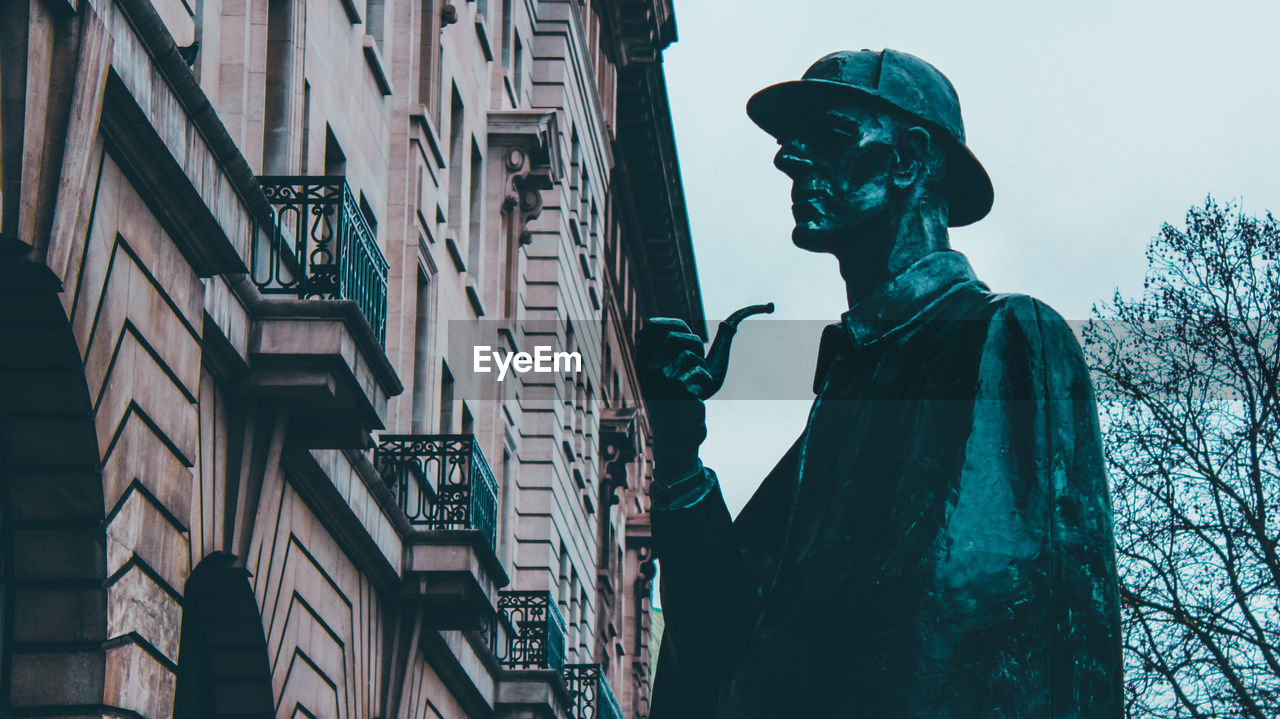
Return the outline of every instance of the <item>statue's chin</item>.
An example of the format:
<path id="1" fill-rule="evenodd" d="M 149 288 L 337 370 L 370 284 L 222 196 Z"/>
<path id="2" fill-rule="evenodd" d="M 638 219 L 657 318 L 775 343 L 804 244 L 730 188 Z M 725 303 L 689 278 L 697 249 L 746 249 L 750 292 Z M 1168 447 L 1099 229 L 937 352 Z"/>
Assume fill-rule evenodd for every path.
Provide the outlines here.
<path id="1" fill-rule="evenodd" d="M 799 248 L 810 252 L 829 253 L 834 252 L 836 244 L 836 234 L 828 230 L 823 230 L 805 226 L 801 224 L 797 224 L 792 233 L 793 244 Z"/>

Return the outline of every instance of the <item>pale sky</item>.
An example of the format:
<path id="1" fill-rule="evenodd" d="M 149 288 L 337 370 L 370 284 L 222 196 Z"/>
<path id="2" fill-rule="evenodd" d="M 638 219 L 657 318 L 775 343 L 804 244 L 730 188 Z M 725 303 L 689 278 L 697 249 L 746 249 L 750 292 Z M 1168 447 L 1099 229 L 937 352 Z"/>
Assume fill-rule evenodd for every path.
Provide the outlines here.
<path id="1" fill-rule="evenodd" d="M 679 41 L 665 53 L 665 68 L 697 263 L 710 329 L 733 308 L 771 300 L 778 304 L 777 319 L 808 320 L 813 332 L 848 308 L 834 260 L 800 251 L 790 244 L 789 181 L 770 164 L 777 144 L 747 119 L 743 108 L 751 93 L 774 82 L 797 79 L 814 60 L 834 50 L 890 47 L 920 56 L 948 75 L 959 93 L 969 145 L 992 177 L 996 200 L 991 214 L 978 224 L 952 231 L 952 246 L 968 256 L 979 276 L 996 291 L 1028 293 L 1046 301 L 1068 319 L 1087 319 L 1093 303 L 1109 299 L 1117 286 L 1129 295 L 1141 289 L 1146 244 L 1164 222 L 1180 224 L 1187 209 L 1210 193 L 1220 200 L 1236 199 L 1249 213 L 1280 212 L 1280 49 L 1280 3 L 1260 0 L 1105 2 L 904 1 L 871 3 L 852 0 L 675 0 Z M 709 436 L 702 457 L 718 473 L 731 510 L 736 512 L 801 430 L 813 395 L 789 390 L 765 393 L 774 399 L 714 399 L 708 406 Z M 804 386 L 815 362 L 817 338 L 791 324 L 771 330 L 768 319 L 744 323 L 721 397 L 749 397 L 763 367 L 792 367 L 790 386 Z"/>

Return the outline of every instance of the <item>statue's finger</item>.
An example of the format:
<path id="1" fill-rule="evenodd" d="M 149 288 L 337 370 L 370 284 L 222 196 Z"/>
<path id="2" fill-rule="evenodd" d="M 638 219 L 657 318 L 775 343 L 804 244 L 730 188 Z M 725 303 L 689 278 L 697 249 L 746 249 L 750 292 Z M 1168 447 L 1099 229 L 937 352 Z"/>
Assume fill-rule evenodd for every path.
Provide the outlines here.
<path id="1" fill-rule="evenodd" d="M 664 378 L 670 381 L 683 385 L 683 378 L 698 369 L 703 367 L 703 360 L 701 356 L 689 351 L 682 351 L 664 364 L 661 371 Z"/>
<path id="2" fill-rule="evenodd" d="M 686 323 L 681 320 L 669 318 L 650 318 L 638 333 L 636 343 L 636 356 L 642 364 L 647 365 L 652 358 L 658 354 L 666 337 L 672 334 L 689 334 L 690 331 Z"/>
<path id="3" fill-rule="evenodd" d="M 679 379 L 680 383 L 694 396 L 698 398 L 705 398 L 708 389 L 714 385 L 714 380 L 711 374 L 704 366 L 700 364 L 681 375 Z"/>
<path id="4" fill-rule="evenodd" d="M 700 357 L 704 356 L 704 346 L 701 338 L 695 334 L 684 332 L 672 332 L 664 337 L 659 344 L 658 354 L 671 356 L 683 351 L 691 352 Z"/>
<path id="5" fill-rule="evenodd" d="M 644 370 L 671 379 L 676 376 L 672 370 L 676 359 L 684 354 L 689 354 L 698 362 L 703 361 L 703 348 L 700 340 L 696 335 L 686 334 L 671 334 L 660 339 L 642 358 Z"/>

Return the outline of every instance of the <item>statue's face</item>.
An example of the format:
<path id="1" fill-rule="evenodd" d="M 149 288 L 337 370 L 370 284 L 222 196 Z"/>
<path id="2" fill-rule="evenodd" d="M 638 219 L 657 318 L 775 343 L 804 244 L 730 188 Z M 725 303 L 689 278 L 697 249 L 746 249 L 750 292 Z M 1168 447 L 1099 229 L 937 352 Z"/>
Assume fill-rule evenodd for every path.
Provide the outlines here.
<path id="1" fill-rule="evenodd" d="M 892 191 L 891 170 L 894 161 L 893 136 L 894 120 L 884 113 L 857 107 L 843 107 L 811 113 L 811 121 L 796 126 L 789 137 L 780 138 L 781 147 L 775 158 L 775 165 L 792 179 L 792 211 L 795 222 L 792 241 L 801 248 L 819 252 L 845 252 L 870 227 L 887 221 L 891 208 L 889 200 Z"/>

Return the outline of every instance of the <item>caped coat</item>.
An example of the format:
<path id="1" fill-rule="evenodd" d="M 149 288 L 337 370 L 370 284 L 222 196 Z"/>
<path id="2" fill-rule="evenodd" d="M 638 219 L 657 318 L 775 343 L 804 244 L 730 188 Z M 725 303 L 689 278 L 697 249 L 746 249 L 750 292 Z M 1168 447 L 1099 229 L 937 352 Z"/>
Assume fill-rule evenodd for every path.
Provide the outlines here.
<path id="1" fill-rule="evenodd" d="M 993 294 L 975 278 L 963 255 L 945 250 L 927 256 L 852 309 L 824 333 L 815 383 L 816 396 L 806 428 L 735 520 L 731 519 L 711 469 L 681 483 L 679 493 L 655 493 L 652 522 L 665 623 L 650 719 L 823 717 L 950 718 L 1121 717 L 1119 614 L 1110 505 L 1091 384 L 1079 346 L 1067 323 L 1045 305 L 1026 296 Z"/>

